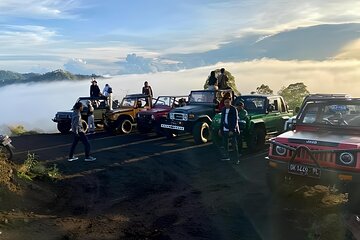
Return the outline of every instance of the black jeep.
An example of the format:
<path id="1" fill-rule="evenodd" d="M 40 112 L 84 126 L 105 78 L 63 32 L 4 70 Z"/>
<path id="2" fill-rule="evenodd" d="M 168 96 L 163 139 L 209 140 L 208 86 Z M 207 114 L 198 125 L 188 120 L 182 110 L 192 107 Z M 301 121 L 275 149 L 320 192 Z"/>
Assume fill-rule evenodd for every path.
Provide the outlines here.
<path id="1" fill-rule="evenodd" d="M 226 90 L 201 90 L 191 91 L 187 105 L 183 107 L 176 108 L 170 111 L 167 118 L 161 123 L 161 128 L 163 128 L 166 133 L 166 137 L 171 137 L 180 133 L 187 132 L 192 133 L 195 143 L 199 144 L 208 142 L 211 138 L 210 131 L 210 126 L 213 118 L 219 111 L 219 104 L 224 95 L 227 93 L 234 99 L 234 95 L 231 89 Z"/>
<path id="2" fill-rule="evenodd" d="M 80 102 L 82 103 L 84 107 L 82 113 L 81 111 L 82 118 L 82 122 L 84 130 L 86 131 L 88 127 L 87 124 L 87 101 L 89 100 L 91 101 L 94 108 L 94 118 L 95 124 L 103 124 L 104 122 L 104 115 L 105 113 L 109 108 L 107 103 L 108 99 L 107 97 L 99 97 L 95 98 L 87 97 L 81 97 L 75 102 Z M 57 128 L 60 132 L 64 134 L 69 132 L 71 128 L 71 123 L 72 111 L 70 110 L 68 111 L 57 112 L 55 116 L 52 120 L 53 121 L 57 123 Z M 118 104 L 119 106 L 118 100 L 114 100 L 113 103 L 113 108 L 118 108 Z"/>

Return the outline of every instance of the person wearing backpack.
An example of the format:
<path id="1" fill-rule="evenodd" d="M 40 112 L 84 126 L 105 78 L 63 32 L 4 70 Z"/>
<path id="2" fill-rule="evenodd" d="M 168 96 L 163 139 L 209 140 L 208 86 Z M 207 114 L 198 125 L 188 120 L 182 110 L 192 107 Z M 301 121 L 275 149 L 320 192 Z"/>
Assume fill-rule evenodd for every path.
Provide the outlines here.
<path id="1" fill-rule="evenodd" d="M 112 95 L 113 91 L 111 86 L 108 84 L 106 84 L 103 90 L 103 94 L 106 98 L 107 96 L 107 101 L 109 108 L 109 110 L 113 110 L 112 105 Z"/>

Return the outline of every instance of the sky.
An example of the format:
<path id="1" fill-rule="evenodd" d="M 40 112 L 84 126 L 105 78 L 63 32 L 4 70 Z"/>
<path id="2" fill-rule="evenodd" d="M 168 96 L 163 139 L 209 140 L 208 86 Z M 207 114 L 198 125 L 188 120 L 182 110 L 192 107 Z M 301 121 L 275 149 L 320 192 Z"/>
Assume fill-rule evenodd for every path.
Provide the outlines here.
<path id="1" fill-rule="evenodd" d="M 258 54 L 262 51 L 269 51 L 269 41 L 278 34 L 302 28 L 308 28 L 319 25 L 334 24 L 360 23 L 360 1 L 354 0 L 275 0 L 184 0 L 180 1 L 170 0 L 55 0 L 29 0 L 25 2 L 20 0 L 0 0 L 0 69 L 21 72 L 45 72 L 57 69 L 64 69 L 76 73 L 90 73 L 115 75 L 167 71 L 175 71 L 188 68 L 214 64 L 228 59 L 221 58 L 219 54 L 211 57 L 203 53 L 219 51 L 232 45 L 234 50 L 242 42 L 247 43 L 241 47 L 256 46 L 254 53 L 242 55 L 245 60 L 267 57 L 278 58 L 276 54 Z M 329 57 L 354 58 L 351 46 L 355 46 L 358 53 L 359 43 L 355 41 L 360 39 L 358 28 L 348 30 L 347 38 L 340 39 L 333 52 L 325 55 L 322 61 Z M 277 42 L 272 40 L 270 48 L 279 51 Z M 303 56 L 297 52 L 297 55 L 291 56 L 292 60 L 298 60 Z M 231 56 L 233 60 L 241 60 L 240 53 L 235 56 Z M 314 60 L 312 56 L 306 56 L 304 60 Z M 341 32 L 336 36 L 342 36 Z"/>

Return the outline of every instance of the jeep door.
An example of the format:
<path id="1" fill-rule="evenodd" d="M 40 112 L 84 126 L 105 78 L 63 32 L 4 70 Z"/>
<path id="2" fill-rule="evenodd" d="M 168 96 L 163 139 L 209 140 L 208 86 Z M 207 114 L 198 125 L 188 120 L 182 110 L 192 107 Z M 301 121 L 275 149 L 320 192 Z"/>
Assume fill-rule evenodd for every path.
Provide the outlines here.
<path id="1" fill-rule="evenodd" d="M 268 99 L 267 112 L 267 114 L 264 120 L 267 130 L 268 133 L 280 132 L 283 130 L 283 126 L 284 122 L 281 116 L 285 113 L 286 109 L 286 108 L 284 104 L 279 97 L 272 97 Z"/>

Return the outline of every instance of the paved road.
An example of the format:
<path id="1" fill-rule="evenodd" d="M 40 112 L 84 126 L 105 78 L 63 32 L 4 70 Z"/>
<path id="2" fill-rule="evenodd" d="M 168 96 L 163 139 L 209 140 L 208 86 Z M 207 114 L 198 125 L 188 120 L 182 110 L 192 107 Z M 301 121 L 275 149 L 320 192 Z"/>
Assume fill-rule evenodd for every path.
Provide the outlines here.
<path id="1" fill-rule="evenodd" d="M 16 147 L 15 161 L 22 162 L 28 152 L 35 153 L 40 161 L 44 161 L 50 164 L 56 163 L 66 177 L 81 176 L 119 171 L 107 188 L 111 193 L 106 196 L 106 201 L 113 202 L 119 200 L 123 208 L 132 208 L 135 204 L 129 205 L 129 200 L 136 192 L 137 202 L 132 214 L 140 207 L 142 212 L 149 212 L 145 222 L 152 218 L 155 224 L 161 215 L 170 216 L 176 215 L 184 218 L 184 214 L 199 216 L 203 224 L 196 229 L 203 229 L 190 232 L 193 239 L 307 239 L 311 233 L 317 231 L 312 228 L 320 221 L 318 215 L 314 214 L 312 206 L 308 208 L 294 199 L 272 197 L 266 185 L 265 179 L 266 169 L 266 149 L 256 154 L 244 154 L 240 165 L 220 161 L 217 149 L 210 143 L 202 145 L 194 145 L 191 136 L 185 135 L 171 141 L 151 134 L 145 135 L 134 133 L 129 135 L 111 136 L 104 133 L 98 133 L 89 137 L 91 142 L 93 155 L 99 160 L 91 163 L 83 162 L 82 145 L 78 145 L 77 151 L 80 157 L 79 161 L 70 163 L 66 161 L 72 139 L 71 135 L 50 134 L 26 136 L 14 138 L 13 142 Z M 173 239 L 181 239 L 180 228 L 172 226 L 172 231 L 168 230 Z M 164 208 L 166 204 L 158 199 L 167 197 L 172 199 L 174 205 Z M 342 213 L 332 209 L 329 213 L 325 212 L 320 218 L 335 213 L 342 217 Z M 187 217 L 193 225 L 197 217 Z M 99 205 L 97 211 L 103 211 L 111 207 L 107 206 L 99 210 Z M 124 190 L 127 194 L 124 198 Z"/>

